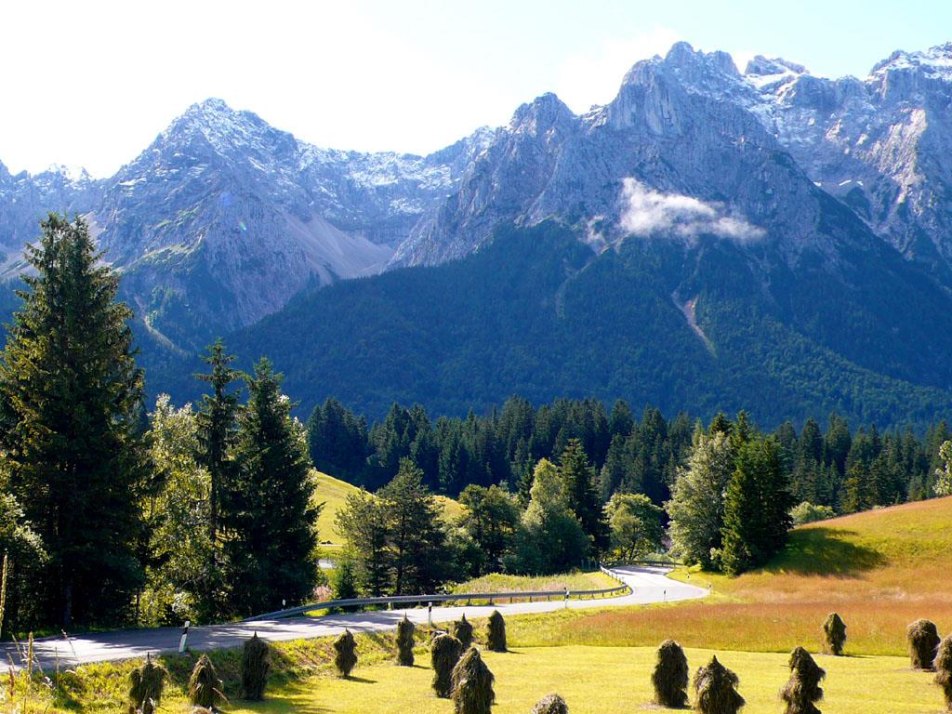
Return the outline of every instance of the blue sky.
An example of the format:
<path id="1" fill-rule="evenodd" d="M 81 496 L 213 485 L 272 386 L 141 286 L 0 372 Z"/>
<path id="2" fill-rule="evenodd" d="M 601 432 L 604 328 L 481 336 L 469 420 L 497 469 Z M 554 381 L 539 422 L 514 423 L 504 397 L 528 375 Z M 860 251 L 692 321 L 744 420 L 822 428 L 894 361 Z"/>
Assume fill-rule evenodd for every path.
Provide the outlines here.
<path id="1" fill-rule="evenodd" d="M 0 4 L 0 97 L 0 160 L 12 170 L 38 171 L 53 163 L 87 167 L 94 175 L 108 175 L 141 152 L 168 123 L 192 103 L 215 95 L 237 108 L 254 111 L 273 124 L 317 145 L 344 149 L 428 152 L 451 143 L 479 126 L 505 124 L 517 106 L 548 90 L 558 93 L 576 112 L 611 99 L 625 71 L 639 59 L 665 52 L 675 40 L 687 40 L 699 49 L 729 51 L 741 65 L 752 55 L 780 56 L 805 65 L 816 75 L 865 75 L 872 65 L 896 49 L 919 50 L 952 40 L 952 3 L 935 0 L 896 2 L 846 0 L 765 2 L 575 0 L 458 2 L 425 0 L 290 1 L 126 0 L 18 0 Z"/>

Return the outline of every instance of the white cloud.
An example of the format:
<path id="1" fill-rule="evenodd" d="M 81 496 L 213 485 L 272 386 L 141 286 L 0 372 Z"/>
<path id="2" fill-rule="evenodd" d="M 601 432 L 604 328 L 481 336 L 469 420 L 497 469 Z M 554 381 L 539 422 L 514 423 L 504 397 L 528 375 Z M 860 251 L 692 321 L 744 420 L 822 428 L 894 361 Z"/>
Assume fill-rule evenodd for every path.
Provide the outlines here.
<path id="1" fill-rule="evenodd" d="M 602 105 L 611 101 L 617 93 L 624 75 L 636 62 L 658 55 L 665 55 L 673 44 L 683 38 L 675 31 L 665 27 L 657 26 L 625 39 L 614 38 L 603 41 L 594 51 L 570 56 L 562 64 L 557 75 L 556 93 L 575 113 L 585 113 L 593 105 Z"/>
<path id="2" fill-rule="evenodd" d="M 723 204 L 703 201 L 683 194 L 665 194 L 649 188 L 633 178 L 624 178 L 621 198 L 622 206 L 620 225 L 628 233 L 641 237 L 664 236 L 692 239 L 704 234 L 714 235 L 741 243 L 748 243 L 764 238 L 764 230 L 729 212 Z"/>

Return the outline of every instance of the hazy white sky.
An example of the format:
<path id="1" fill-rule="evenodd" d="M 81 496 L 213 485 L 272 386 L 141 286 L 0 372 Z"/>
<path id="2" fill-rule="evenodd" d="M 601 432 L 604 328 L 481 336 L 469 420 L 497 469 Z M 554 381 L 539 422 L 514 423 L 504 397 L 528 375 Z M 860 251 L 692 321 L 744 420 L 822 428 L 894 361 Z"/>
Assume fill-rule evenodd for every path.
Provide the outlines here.
<path id="1" fill-rule="evenodd" d="M 237 109 L 250 109 L 272 124 L 316 145 L 344 149 L 430 152 L 465 136 L 478 126 L 506 124 L 517 105 L 552 90 L 578 112 L 611 99 L 628 67 L 684 38 L 699 49 L 730 51 L 741 66 L 751 55 L 784 56 L 824 76 L 865 75 L 870 66 L 896 49 L 923 49 L 952 39 L 952 4 L 946 0 L 789 0 L 785 2 L 694 0 L 481 0 L 477 2 L 418 0 L 266 0 L 162 0 L 11 0 L 0 4 L 0 160 L 12 171 L 39 171 L 54 163 L 85 167 L 96 176 L 109 175 L 144 149 L 167 124 L 194 102 L 218 96 Z"/>

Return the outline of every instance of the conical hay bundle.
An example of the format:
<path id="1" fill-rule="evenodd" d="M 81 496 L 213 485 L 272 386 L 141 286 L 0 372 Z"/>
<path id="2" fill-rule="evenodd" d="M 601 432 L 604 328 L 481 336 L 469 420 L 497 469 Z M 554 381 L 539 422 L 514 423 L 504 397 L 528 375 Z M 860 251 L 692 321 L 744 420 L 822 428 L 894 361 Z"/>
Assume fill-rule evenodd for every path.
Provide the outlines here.
<path id="1" fill-rule="evenodd" d="M 791 677 L 780 692 L 781 698 L 786 704 L 785 714 L 819 714 L 820 710 L 813 704 L 823 698 L 823 691 L 819 684 L 825 676 L 825 671 L 817 665 L 815 661 L 808 651 L 801 647 L 797 647 L 792 651 L 789 662 Z"/>
<path id="2" fill-rule="evenodd" d="M 129 692 L 130 706 L 129 710 L 131 714 L 138 712 L 142 714 L 153 714 L 162 696 L 167 671 L 159 664 L 154 663 L 151 659 L 151 655 L 147 654 L 146 662 L 130 673 L 130 688 Z"/>
<path id="3" fill-rule="evenodd" d="M 941 639 L 938 634 L 936 624 L 926 619 L 919 619 L 909 625 L 907 629 L 907 636 L 910 657 L 913 668 L 923 670 L 933 670 L 933 662 Z"/>
<path id="4" fill-rule="evenodd" d="M 487 647 L 490 651 L 497 652 L 506 652 L 507 648 L 506 627 L 504 617 L 495 609 L 488 618 L 487 627 Z"/>
<path id="5" fill-rule="evenodd" d="M 442 634 L 434 638 L 431 644 L 431 664 L 434 671 L 432 687 L 439 698 L 449 698 L 452 691 L 452 673 L 463 652 L 463 648 L 458 639 L 448 634 Z"/>
<path id="6" fill-rule="evenodd" d="M 739 679 L 736 674 L 725 667 L 714 656 L 708 665 L 699 669 L 695 675 L 694 686 L 697 696 L 695 707 L 704 714 L 735 714 L 745 705 L 745 700 L 735 689 L 739 683 Z"/>
<path id="7" fill-rule="evenodd" d="M 470 647 L 455 666 L 452 673 L 452 692 L 451 697 L 454 703 L 455 714 L 490 714 L 491 708 L 495 698 L 493 688 L 494 676 L 483 661 L 479 652 L 476 648 Z"/>
<path id="8" fill-rule="evenodd" d="M 826 643 L 830 652 L 837 656 L 841 655 L 845 646 L 846 636 L 846 625 L 840 616 L 835 612 L 829 614 L 823 625 Z"/>
<path id="9" fill-rule="evenodd" d="M 227 700 L 224 694 L 222 681 L 218 678 L 214 666 L 206 654 L 202 654 L 195 664 L 190 677 L 188 690 L 190 703 L 204 708 L 213 708 L 219 703 Z"/>
<path id="10" fill-rule="evenodd" d="M 935 681 L 942 689 L 948 707 L 952 710 L 952 636 L 948 636 L 940 642 L 934 662 L 934 668 L 936 672 Z"/>
<path id="11" fill-rule="evenodd" d="M 566 701 L 559 695 L 555 693 L 548 695 L 535 704 L 530 714 L 569 714 L 569 710 Z"/>
<path id="12" fill-rule="evenodd" d="M 662 643 L 657 652 L 657 663 L 652 676 L 656 703 L 669 708 L 682 708 L 686 706 L 688 701 L 687 689 L 689 682 L 689 671 L 687 659 L 683 650 L 677 642 L 669 639 Z"/>
<path id="13" fill-rule="evenodd" d="M 396 632 L 397 662 L 400 666 L 413 666 L 414 662 L 414 652 L 413 654 L 415 626 L 404 614 L 404 617 L 398 624 Z"/>
<path id="14" fill-rule="evenodd" d="M 245 642 L 242 655 L 241 670 L 242 689 L 244 700 L 259 701 L 264 699 L 264 695 L 271 666 L 270 661 L 270 649 L 267 643 L 262 640 L 254 633 L 253 637 Z"/>
<path id="15" fill-rule="evenodd" d="M 338 636 L 333 643 L 333 647 L 335 651 L 335 666 L 342 677 L 348 677 L 350 673 L 357 664 L 356 643 L 354 638 L 347 628 L 344 633 Z"/>
<path id="16" fill-rule="evenodd" d="M 473 628 L 470 622 L 466 618 L 465 613 L 463 613 L 461 620 L 453 622 L 453 634 L 461 643 L 464 649 L 469 648 L 473 641 Z"/>

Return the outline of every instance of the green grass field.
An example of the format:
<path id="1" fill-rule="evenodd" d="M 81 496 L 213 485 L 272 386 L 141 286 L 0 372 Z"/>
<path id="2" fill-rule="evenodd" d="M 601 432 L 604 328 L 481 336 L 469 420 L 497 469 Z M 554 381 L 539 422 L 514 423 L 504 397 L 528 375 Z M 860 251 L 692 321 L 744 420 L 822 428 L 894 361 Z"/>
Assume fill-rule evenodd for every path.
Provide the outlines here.
<path id="1" fill-rule="evenodd" d="M 592 572 L 578 572 L 558 575 L 533 577 L 502 574 L 490 574 L 454 586 L 453 592 L 462 593 L 473 593 L 515 591 L 569 591 L 611 588 L 620 585 L 617 581 L 599 571 Z"/>
<path id="2" fill-rule="evenodd" d="M 496 714 L 527 714 L 538 699 L 551 692 L 559 692 L 567 701 L 573 714 L 601 714 L 612 712 L 663 709 L 652 704 L 650 676 L 655 660 L 655 648 L 615 648 L 574 646 L 555 648 L 524 648 L 506 654 L 484 653 L 486 662 L 496 677 Z M 298 712 L 302 714 L 333 712 L 344 714 L 402 714 L 408 711 L 421 714 L 449 714 L 453 709 L 450 701 L 437 699 L 430 688 L 432 673 L 422 652 L 415 667 L 409 670 L 386 663 L 356 669 L 352 681 L 320 676 L 297 683 L 267 703 L 251 706 L 237 702 L 232 712 Z M 842 714 L 930 714 L 942 708 L 942 696 L 928 674 L 909 670 L 906 659 L 887 657 L 837 658 L 822 655 L 817 662 L 828 671 L 822 710 Z M 780 712 L 778 692 L 789 676 L 786 655 L 736 652 L 717 652 L 720 660 L 740 676 L 740 692 L 748 701 L 745 712 Z M 692 671 L 711 660 L 712 650 L 688 649 L 687 654 Z"/>
<path id="3" fill-rule="evenodd" d="M 912 671 L 906 658 L 905 625 L 919 617 L 934 619 L 943 635 L 952 632 L 952 592 L 946 576 L 952 569 L 952 497 L 879 510 L 802 527 L 792 533 L 789 548 L 766 569 L 734 579 L 682 570 L 677 577 L 714 586 L 713 596 L 699 602 L 589 611 L 560 610 L 554 613 L 508 618 L 511 654 L 485 654 L 497 678 L 497 714 L 528 712 L 536 700 L 555 690 L 567 699 L 573 714 L 660 710 L 652 703 L 649 679 L 658 643 L 671 636 L 687 647 L 692 672 L 714 653 L 741 677 L 740 693 L 748 699 L 747 712 L 780 712 L 778 692 L 789 674 L 785 664 L 790 650 L 800 644 L 815 653 L 822 651 L 820 624 L 830 610 L 838 610 L 847 622 L 846 657 L 817 656 L 828 673 L 821 710 L 838 714 L 912 714 L 943 711 L 942 697 L 930 674 Z M 232 700 L 226 712 L 410 712 L 450 714 L 451 704 L 432 695 L 424 634 L 420 633 L 416 668 L 406 669 L 390 664 L 391 633 L 360 637 L 361 662 L 350 681 L 333 677 L 329 640 L 281 643 L 269 702 L 252 706 L 237 699 L 238 652 L 214 653 Z M 119 711 L 132 663 L 85 666 L 64 674 L 54 704 L 38 682 L 39 703 L 31 712 Z M 185 712 L 184 687 L 190 660 L 170 657 L 167 662 L 174 676 L 161 712 Z M 336 489 L 336 504 L 342 504 L 350 485 L 321 476 L 324 501 Z M 513 586 L 513 580 L 487 578 L 488 588 Z M 8 695 L 0 684 L 0 711 L 12 711 Z M 559 588 L 571 582 L 560 578 Z"/>

